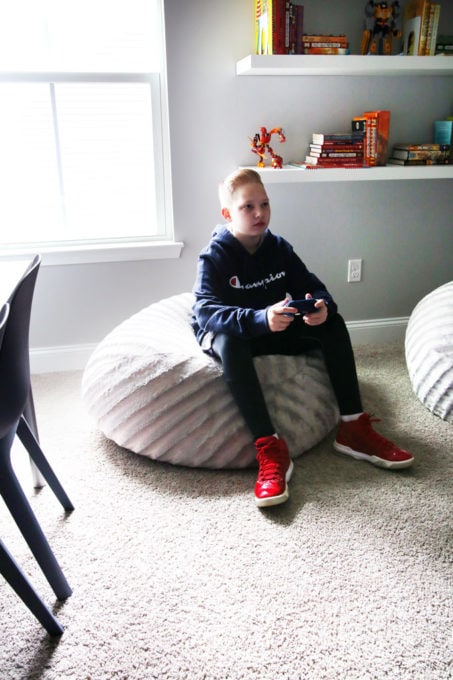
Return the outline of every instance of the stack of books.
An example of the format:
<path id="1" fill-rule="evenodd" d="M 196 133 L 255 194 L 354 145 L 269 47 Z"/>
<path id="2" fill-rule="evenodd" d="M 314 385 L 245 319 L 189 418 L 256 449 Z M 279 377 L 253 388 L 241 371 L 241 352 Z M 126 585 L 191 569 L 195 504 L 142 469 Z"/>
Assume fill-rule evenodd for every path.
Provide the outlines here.
<path id="1" fill-rule="evenodd" d="M 287 0 L 255 0 L 255 53 L 260 55 L 295 54 L 301 54 L 304 16 L 304 6 Z"/>
<path id="2" fill-rule="evenodd" d="M 435 49 L 435 54 L 438 55 L 453 56 L 453 35 L 443 34 L 437 36 L 437 39 Z"/>
<path id="3" fill-rule="evenodd" d="M 365 134 L 364 147 L 364 161 L 367 166 L 385 166 L 387 159 L 389 134 L 390 128 L 390 111 L 386 110 L 375 110 L 365 112 L 359 116 L 355 116 L 352 120 L 352 130 L 361 132 Z"/>
<path id="4" fill-rule="evenodd" d="M 314 133 L 304 162 L 289 162 L 290 165 L 307 169 L 318 168 L 361 168 L 382 165 L 386 165 L 390 123 L 390 110 L 373 110 L 354 117 L 351 121 L 351 130 L 342 132 Z"/>
<path id="5" fill-rule="evenodd" d="M 341 55 L 350 53 L 348 40 L 344 34 L 336 35 L 313 35 L 307 34 L 302 36 L 302 54 L 326 54 Z"/>
<path id="6" fill-rule="evenodd" d="M 364 167 L 364 134 L 360 132 L 344 131 L 345 132 L 313 133 L 308 152 L 303 163 L 290 163 L 299 167 L 305 167 L 309 169 L 316 168 L 359 168 Z"/>
<path id="7" fill-rule="evenodd" d="M 436 54 L 436 50 L 440 13 L 440 4 L 432 2 L 429 0 L 409 0 L 405 3 L 404 10 L 403 35 L 403 50 L 405 55 L 431 56 Z"/>
<path id="8" fill-rule="evenodd" d="M 399 165 L 408 166 L 449 164 L 450 145 L 434 143 L 426 143 L 424 144 L 398 144 L 394 145 L 391 158 L 390 156 L 388 163 L 394 165 Z"/>

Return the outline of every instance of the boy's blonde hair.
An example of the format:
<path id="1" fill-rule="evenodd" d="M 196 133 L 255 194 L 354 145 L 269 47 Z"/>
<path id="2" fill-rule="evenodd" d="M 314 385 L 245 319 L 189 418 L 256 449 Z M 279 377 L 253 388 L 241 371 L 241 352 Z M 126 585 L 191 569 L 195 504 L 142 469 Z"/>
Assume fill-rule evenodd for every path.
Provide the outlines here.
<path id="1" fill-rule="evenodd" d="M 238 188 L 247 184 L 259 184 L 264 186 L 261 177 L 257 171 L 249 168 L 243 168 L 236 170 L 226 177 L 219 185 L 219 196 L 221 208 L 228 207 L 230 204 L 233 195 Z"/>

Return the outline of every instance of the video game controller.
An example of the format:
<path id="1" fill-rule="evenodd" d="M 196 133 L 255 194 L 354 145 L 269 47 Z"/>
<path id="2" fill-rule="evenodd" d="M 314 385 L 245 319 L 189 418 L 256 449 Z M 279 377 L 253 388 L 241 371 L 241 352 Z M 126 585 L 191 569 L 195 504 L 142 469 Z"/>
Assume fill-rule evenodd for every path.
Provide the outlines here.
<path id="1" fill-rule="evenodd" d="M 317 300 L 313 298 L 309 298 L 307 299 L 295 300 L 291 300 L 287 303 L 286 307 L 293 307 L 298 309 L 297 315 L 303 315 L 311 313 L 317 313 L 319 310 L 315 306 Z"/>

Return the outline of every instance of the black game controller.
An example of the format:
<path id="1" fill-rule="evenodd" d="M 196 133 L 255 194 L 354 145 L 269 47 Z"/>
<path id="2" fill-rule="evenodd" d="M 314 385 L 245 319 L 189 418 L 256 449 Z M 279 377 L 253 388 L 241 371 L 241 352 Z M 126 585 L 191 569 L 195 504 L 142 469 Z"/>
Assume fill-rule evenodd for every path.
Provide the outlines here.
<path id="1" fill-rule="evenodd" d="M 297 315 L 303 315 L 313 313 L 320 311 L 315 306 L 317 300 L 313 298 L 307 298 L 309 299 L 293 300 L 289 301 L 286 306 L 289 307 L 297 308 Z"/>

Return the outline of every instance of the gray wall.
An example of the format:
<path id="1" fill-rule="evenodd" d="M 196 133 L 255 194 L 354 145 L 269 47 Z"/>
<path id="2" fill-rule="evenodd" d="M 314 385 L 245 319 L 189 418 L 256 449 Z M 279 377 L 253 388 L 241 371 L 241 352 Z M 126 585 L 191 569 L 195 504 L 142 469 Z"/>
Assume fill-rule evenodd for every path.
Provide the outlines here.
<path id="1" fill-rule="evenodd" d="M 37 348 L 97 342 L 118 323 L 154 300 L 192 288 L 197 255 L 219 218 L 216 183 L 239 164 L 255 164 L 255 158 L 249 151 L 248 138 L 262 126 L 283 126 L 289 140 L 279 148 L 285 159 L 303 158 L 312 132 L 346 128 L 352 116 L 368 109 L 385 108 L 392 109 L 391 142 L 432 140 L 432 120 L 453 115 L 453 78 L 427 77 L 419 78 L 235 77 L 235 62 L 253 51 L 253 0 L 165 0 L 175 229 L 177 238 L 185 243 L 181 259 L 43 267 L 39 276 L 32 317 L 31 346 Z M 453 184 L 451 180 L 419 182 L 382 182 L 283 184 L 267 186 L 273 208 L 272 228 L 292 241 L 306 263 L 328 284 L 347 320 L 355 320 L 407 316 L 422 295 L 453 277 Z M 361 0 L 304 1 L 306 31 L 346 32 L 357 52 L 365 2 Z M 346 260 L 359 257 L 364 258 L 363 283 L 346 284 Z M 441 30 L 453 32 L 453 3 L 442 3 Z"/>

